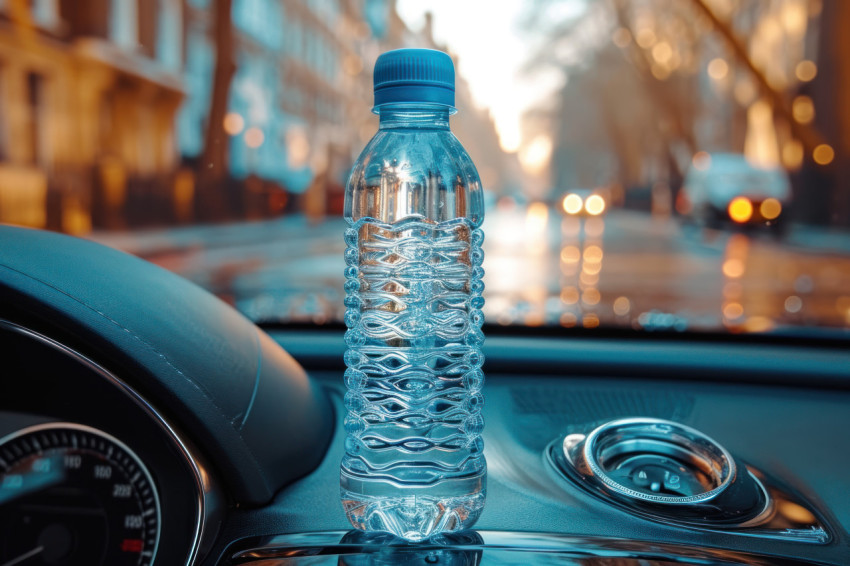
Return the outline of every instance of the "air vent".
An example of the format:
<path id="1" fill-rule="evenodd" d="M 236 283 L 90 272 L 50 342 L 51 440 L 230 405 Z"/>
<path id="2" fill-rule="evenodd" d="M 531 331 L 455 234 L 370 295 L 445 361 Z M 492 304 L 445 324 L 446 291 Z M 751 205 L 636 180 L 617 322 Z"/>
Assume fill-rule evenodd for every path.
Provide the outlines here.
<path id="1" fill-rule="evenodd" d="M 614 419 L 635 415 L 680 421 L 687 421 L 691 416 L 694 405 L 694 397 L 676 391 L 664 390 L 643 391 L 628 389 L 579 389 L 564 387 L 540 386 L 528 386 L 510 389 L 514 412 L 513 418 L 516 425 L 512 431 L 523 446 L 533 450 L 543 450 L 552 438 L 540 431 L 548 431 L 552 434 L 585 431 L 590 427 Z"/>

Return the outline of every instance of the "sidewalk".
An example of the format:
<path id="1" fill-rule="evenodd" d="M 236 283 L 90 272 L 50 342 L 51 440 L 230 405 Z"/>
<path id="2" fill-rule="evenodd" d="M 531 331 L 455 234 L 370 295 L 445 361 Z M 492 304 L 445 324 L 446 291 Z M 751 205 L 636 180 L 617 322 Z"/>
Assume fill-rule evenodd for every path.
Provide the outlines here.
<path id="1" fill-rule="evenodd" d="M 198 225 L 179 227 L 147 229 L 135 231 L 94 231 L 88 235 L 87 239 L 142 257 L 150 258 L 158 255 L 189 251 L 195 249 L 211 249 L 278 241 L 309 240 L 333 232 L 342 237 L 344 222 L 342 218 L 330 217 L 315 224 L 302 215 L 293 215 L 271 220 Z"/>

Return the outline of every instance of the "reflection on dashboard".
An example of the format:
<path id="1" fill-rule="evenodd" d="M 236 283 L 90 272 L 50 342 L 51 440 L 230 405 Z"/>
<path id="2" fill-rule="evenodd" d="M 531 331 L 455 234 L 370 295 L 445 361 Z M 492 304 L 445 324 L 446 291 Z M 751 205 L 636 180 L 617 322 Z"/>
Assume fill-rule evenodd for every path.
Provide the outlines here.
<path id="1" fill-rule="evenodd" d="M 765 557 L 753 553 L 705 548 L 698 548 L 666 543 L 649 543 L 605 537 L 566 536 L 545 533 L 498 531 L 467 531 L 433 539 L 425 543 L 411 544 L 376 533 L 366 534 L 355 532 L 327 532 L 248 539 L 234 546 L 226 565 L 248 564 L 259 566 L 341 565 L 362 566 L 441 564 L 456 566 L 508 565 L 621 566 L 665 566 L 673 563 L 689 565 L 722 564 L 736 565 L 751 564 L 770 564 L 774 566 L 802 566 L 809 563 L 789 558 Z"/>
<path id="2" fill-rule="evenodd" d="M 98 564 L 147 566 L 153 563 L 159 539 L 161 519 L 158 493 L 149 472 L 139 458 L 121 441 L 95 428 L 71 423 L 52 423 L 25 428 L 0 439 L 0 527 L 4 535 L 0 551 L 0 564 Z"/>

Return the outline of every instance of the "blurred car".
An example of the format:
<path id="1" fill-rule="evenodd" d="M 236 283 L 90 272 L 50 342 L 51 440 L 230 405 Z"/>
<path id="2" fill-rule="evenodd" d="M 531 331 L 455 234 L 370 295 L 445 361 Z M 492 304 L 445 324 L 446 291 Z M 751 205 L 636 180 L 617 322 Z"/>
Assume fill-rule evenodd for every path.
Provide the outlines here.
<path id="1" fill-rule="evenodd" d="M 610 200 L 610 196 L 607 190 L 601 189 L 573 189 L 566 192 L 560 202 L 560 207 L 568 216 L 599 216 L 604 215 L 609 206 Z"/>
<path id="2" fill-rule="evenodd" d="M 791 196 L 791 186 L 787 173 L 778 167 L 762 168 L 754 166 L 741 154 L 722 153 L 710 154 L 697 154 L 685 179 L 683 190 L 677 203 L 677 209 L 686 218 L 703 227 L 716 228 L 727 226 L 770 226 L 780 233 L 784 223 L 785 211 Z"/>

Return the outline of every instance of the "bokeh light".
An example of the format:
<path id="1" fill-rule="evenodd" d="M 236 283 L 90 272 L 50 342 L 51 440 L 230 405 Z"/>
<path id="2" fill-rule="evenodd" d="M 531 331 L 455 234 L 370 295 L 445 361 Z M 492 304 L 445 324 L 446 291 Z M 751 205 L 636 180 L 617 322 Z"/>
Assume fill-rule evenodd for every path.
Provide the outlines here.
<path id="1" fill-rule="evenodd" d="M 582 302 L 586 304 L 591 306 L 595 305 L 599 303 L 601 299 L 601 294 L 596 288 L 590 288 L 585 290 L 582 294 Z"/>
<path id="2" fill-rule="evenodd" d="M 711 158 L 710 154 L 705 151 L 698 151 L 693 157 L 692 163 L 694 168 L 700 171 L 707 171 L 711 164 Z"/>
<path id="3" fill-rule="evenodd" d="M 604 199 L 599 195 L 594 194 L 589 196 L 586 200 L 584 205 L 587 212 L 593 216 L 597 216 L 603 213 L 606 207 Z"/>
<path id="4" fill-rule="evenodd" d="M 575 327 L 578 321 L 577 317 L 574 313 L 566 312 L 561 315 L 559 321 L 562 326 L 569 328 Z"/>
<path id="5" fill-rule="evenodd" d="M 758 92 L 752 80 L 748 77 L 744 77 L 737 80 L 734 89 L 734 95 L 737 102 L 743 106 L 749 106 L 754 100 Z"/>
<path id="6" fill-rule="evenodd" d="M 256 149 L 260 147 L 263 143 L 265 138 L 263 133 L 261 129 L 257 127 L 252 127 L 245 131 L 244 137 L 245 143 L 248 147 Z"/>
<path id="7" fill-rule="evenodd" d="M 599 279 L 599 270 L 588 271 L 585 265 L 585 269 L 583 269 L 579 276 L 579 280 L 582 288 L 586 288 L 593 287 L 598 285 Z"/>
<path id="8" fill-rule="evenodd" d="M 784 302 L 784 307 L 787 312 L 792 313 L 798 313 L 801 309 L 803 305 L 802 299 L 799 296 L 793 295 L 786 298 Z"/>
<path id="9" fill-rule="evenodd" d="M 728 204 L 727 211 L 729 216 L 734 222 L 741 223 L 747 222 L 752 218 L 753 212 L 753 207 L 751 201 L 745 197 L 737 197 Z"/>
<path id="10" fill-rule="evenodd" d="M 760 204 L 759 211 L 761 216 L 767 220 L 774 220 L 781 214 L 782 206 L 778 200 L 774 198 L 768 198 Z"/>
<path id="11" fill-rule="evenodd" d="M 815 162 L 820 165 L 828 165 L 834 160 L 835 154 L 834 150 L 829 144 L 820 144 L 814 148 L 812 156 Z"/>
<path id="12" fill-rule="evenodd" d="M 728 63 L 723 58 L 715 58 L 710 61 L 707 68 L 707 72 L 711 78 L 718 81 L 724 79 L 728 75 L 729 69 Z"/>
<path id="13" fill-rule="evenodd" d="M 744 308 L 740 303 L 736 302 L 731 302 L 726 304 L 723 308 L 723 316 L 727 319 L 731 320 L 735 320 L 743 316 L 744 312 Z"/>
<path id="14" fill-rule="evenodd" d="M 784 166 L 792 170 L 798 169 L 802 164 L 804 157 L 804 149 L 802 143 L 796 140 L 789 140 L 782 146 L 782 161 Z"/>
<path id="15" fill-rule="evenodd" d="M 563 247 L 560 254 L 561 261 L 567 263 L 577 263 L 581 258 L 581 253 L 578 247 L 572 245 Z"/>
<path id="16" fill-rule="evenodd" d="M 583 257 L 585 261 L 590 262 L 596 263 L 601 261 L 603 257 L 603 251 L 601 247 L 597 245 L 593 244 L 586 247 L 583 253 Z"/>
<path id="17" fill-rule="evenodd" d="M 628 314 L 631 308 L 630 300 L 625 296 L 621 296 L 616 298 L 613 304 L 613 309 L 615 314 L 619 316 L 623 316 Z"/>
<path id="18" fill-rule="evenodd" d="M 592 217 L 585 220 L 584 231 L 587 237 L 592 238 L 601 238 L 604 232 L 605 226 L 604 219 L 599 217 Z"/>
<path id="19" fill-rule="evenodd" d="M 647 28 L 642 28 L 637 32 L 636 39 L 637 44 L 641 47 L 645 49 L 649 48 L 655 43 L 656 39 L 656 35 L 651 29 Z"/>
<path id="20" fill-rule="evenodd" d="M 598 274 L 601 270 L 601 263 L 597 262 L 585 262 L 582 266 L 582 272 L 593 275 Z"/>
<path id="21" fill-rule="evenodd" d="M 815 108 L 811 97 L 804 95 L 800 95 L 795 98 L 792 104 L 792 113 L 795 120 L 802 124 L 809 124 L 814 120 L 815 114 Z"/>
<path id="22" fill-rule="evenodd" d="M 747 332 L 753 332 L 755 333 L 771 331 L 775 326 L 774 321 L 767 317 L 763 316 L 753 316 L 746 319 L 743 326 L 743 330 Z"/>
<path id="23" fill-rule="evenodd" d="M 235 136 L 242 132 L 244 128 L 244 120 L 242 116 L 235 112 L 226 113 L 223 123 L 223 128 L 228 135 Z"/>
<path id="24" fill-rule="evenodd" d="M 572 286 L 568 286 L 563 288 L 560 294 L 561 301 L 566 304 L 571 305 L 577 303 L 580 297 L 579 290 Z"/>
<path id="25" fill-rule="evenodd" d="M 654 45 L 651 52 L 653 57 L 659 64 L 666 65 L 670 62 L 673 54 L 673 51 L 670 45 L 665 41 L 661 41 Z"/>
<path id="26" fill-rule="evenodd" d="M 796 65 L 795 70 L 795 75 L 800 81 L 807 82 L 813 80 L 816 76 L 818 71 L 817 66 L 813 61 L 807 60 L 803 60 Z"/>
<path id="27" fill-rule="evenodd" d="M 654 63 L 651 66 L 651 72 L 656 79 L 663 81 L 667 79 L 671 75 L 671 70 L 668 66 L 660 64 Z"/>
<path id="28" fill-rule="evenodd" d="M 723 274 L 727 277 L 732 278 L 737 278 L 741 277 L 744 273 L 744 263 L 738 259 L 733 258 L 727 260 L 723 263 L 722 270 Z"/>

